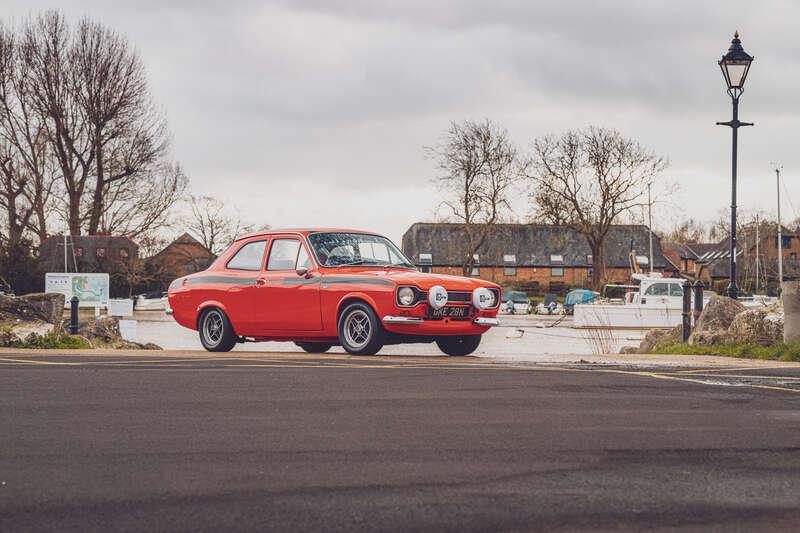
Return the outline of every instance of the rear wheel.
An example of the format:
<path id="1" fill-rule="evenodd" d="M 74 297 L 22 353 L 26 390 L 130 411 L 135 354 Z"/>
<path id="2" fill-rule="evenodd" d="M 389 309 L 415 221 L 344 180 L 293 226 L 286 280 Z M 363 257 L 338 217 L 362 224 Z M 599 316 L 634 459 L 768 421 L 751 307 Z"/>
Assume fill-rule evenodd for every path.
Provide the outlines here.
<path id="1" fill-rule="evenodd" d="M 382 326 L 375 313 L 370 306 L 362 302 L 356 302 L 347 306 L 341 314 L 338 323 L 338 334 L 341 345 L 347 352 L 353 355 L 374 355 L 383 347 L 385 339 L 385 333 Z"/>
<path id="2" fill-rule="evenodd" d="M 475 335 L 451 336 L 440 337 L 436 339 L 437 346 L 446 354 L 453 356 L 464 356 L 473 353 L 478 347 L 481 341 L 482 335 L 479 334 Z"/>
<path id="3" fill-rule="evenodd" d="M 222 310 L 214 308 L 204 310 L 199 321 L 199 331 L 201 343 L 206 350 L 213 352 L 226 352 L 231 350 L 239 340 L 228 318 Z"/>
<path id="4" fill-rule="evenodd" d="M 306 352 L 311 353 L 323 353 L 328 351 L 333 345 L 329 343 L 313 342 L 298 342 L 300 341 L 294 343 Z"/>

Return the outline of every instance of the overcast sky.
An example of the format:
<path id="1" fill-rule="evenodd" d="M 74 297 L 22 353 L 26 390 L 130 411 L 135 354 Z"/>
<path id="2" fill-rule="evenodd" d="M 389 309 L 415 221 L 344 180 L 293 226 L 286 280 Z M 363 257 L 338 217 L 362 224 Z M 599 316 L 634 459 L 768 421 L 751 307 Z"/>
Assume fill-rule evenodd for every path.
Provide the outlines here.
<path id="1" fill-rule="evenodd" d="M 0 0 L 4 19 L 18 19 L 52 6 L 63 10 L 72 21 L 86 14 L 124 33 L 139 50 L 148 69 L 153 94 L 168 116 L 173 138 L 173 155 L 189 173 L 193 192 L 216 196 L 238 207 L 249 222 L 279 226 L 345 226 L 376 230 L 397 240 L 411 223 L 436 217 L 435 164 L 424 158 L 423 145 L 433 145 L 451 120 L 490 118 L 506 127 L 522 148 L 537 136 L 593 124 L 616 128 L 669 158 L 672 165 L 663 177 L 681 185 L 669 209 L 658 210 L 656 223 L 665 228 L 684 215 L 710 221 L 730 200 L 730 130 L 714 123 L 730 119 L 730 104 L 717 63 L 738 28 L 745 48 L 755 59 L 740 106 L 740 119 L 757 123 L 755 127 L 740 130 L 740 208 L 774 212 L 775 184 L 769 161 L 781 160 L 789 194 L 784 203 L 785 218 L 794 218 L 800 206 L 800 151 L 797 147 L 800 41 L 797 36 L 800 3 L 737 1 L 646 2 L 641 0 L 593 2 L 382 0 L 339 1 L 333 0 L 258 1 L 148 0 L 118 2 L 111 0 Z M 516 202 L 516 215 L 523 220 L 529 213 L 525 202 Z"/>

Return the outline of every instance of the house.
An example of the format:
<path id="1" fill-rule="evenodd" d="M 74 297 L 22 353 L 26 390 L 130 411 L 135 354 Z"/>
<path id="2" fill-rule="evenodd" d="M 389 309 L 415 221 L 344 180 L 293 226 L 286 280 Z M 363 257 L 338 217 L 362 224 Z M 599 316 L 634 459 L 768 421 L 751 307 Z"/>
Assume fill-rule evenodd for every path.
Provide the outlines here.
<path id="1" fill-rule="evenodd" d="M 569 226 L 525 224 L 500 224 L 495 227 L 489 239 L 475 255 L 475 264 L 470 275 L 495 282 L 507 287 L 522 289 L 532 293 L 551 292 L 563 292 L 570 287 L 588 287 L 591 282 L 594 264 L 591 250 L 584 236 Z M 422 271 L 461 275 L 464 255 L 465 229 L 464 224 L 444 223 L 415 223 L 405 233 L 402 240 L 403 251 Z M 630 280 L 632 268 L 642 271 L 648 270 L 649 231 L 644 225 L 615 225 L 611 229 L 605 243 L 605 276 L 608 282 L 624 283 Z M 669 274 L 674 269 L 662 254 L 659 238 L 653 235 L 654 271 Z"/>
<path id="2" fill-rule="evenodd" d="M 758 229 L 752 224 L 740 230 L 737 236 L 737 283 L 741 290 L 748 292 L 756 289 L 756 273 L 758 273 L 758 284 L 759 288 L 778 283 L 778 240 L 776 223 L 759 223 Z M 730 240 L 726 238 L 718 243 L 688 244 L 697 254 L 697 264 L 706 269 L 708 278 L 715 288 L 720 289 L 726 285 L 730 275 Z M 781 227 L 781 237 L 784 280 L 800 279 L 800 263 L 797 258 L 800 251 L 800 234 L 785 227 Z"/>
<path id="3" fill-rule="evenodd" d="M 66 271 L 73 272 L 105 272 L 111 275 L 124 273 L 129 270 L 138 257 L 139 247 L 130 237 L 106 235 L 86 235 L 74 236 L 54 235 L 45 239 L 39 247 L 38 261 L 41 270 L 45 272 L 64 272 L 66 259 Z"/>
<path id="4" fill-rule="evenodd" d="M 196 239 L 187 233 L 183 233 L 159 252 L 145 260 L 147 270 L 167 280 L 167 284 L 173 279 L 206 269 L 217 257 L 212 252 Z"/>

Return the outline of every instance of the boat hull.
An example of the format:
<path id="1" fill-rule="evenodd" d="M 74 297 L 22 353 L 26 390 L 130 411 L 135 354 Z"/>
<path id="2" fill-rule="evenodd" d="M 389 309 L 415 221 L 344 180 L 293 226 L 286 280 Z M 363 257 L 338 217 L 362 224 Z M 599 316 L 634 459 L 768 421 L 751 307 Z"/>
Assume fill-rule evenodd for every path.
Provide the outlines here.
<path id="1" fill-rule="evenodd" d="M 574 327 L 581 328 L 637 329 L 671 328 L 681 324 L 682 314 L 681 308 L 665 306 L 618 305 L 610 304 L 576 304 L 574 308 Z"/>

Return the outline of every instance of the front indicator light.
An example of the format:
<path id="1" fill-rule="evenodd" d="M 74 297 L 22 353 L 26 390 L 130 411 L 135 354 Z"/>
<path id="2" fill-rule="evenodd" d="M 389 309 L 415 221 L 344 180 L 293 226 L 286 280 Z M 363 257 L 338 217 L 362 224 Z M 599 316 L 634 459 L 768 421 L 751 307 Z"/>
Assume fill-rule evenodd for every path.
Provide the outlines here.
<path id="1" fill-rule="evenodd" d="M 486 310 L 494 307 L 496 303 L 494 293 L 485 287 L 481 287 L 473 290 L 473 305 L 479 310 Z"/>
<path id="2" fill-rule="evenodd" d="M 413 304 L 415 299 L 415 294 L 413 290 L 409 287 L 401 287 L 398 291 L 398 301 L 400 305 L 405 306 L 409 306 Z"/>

